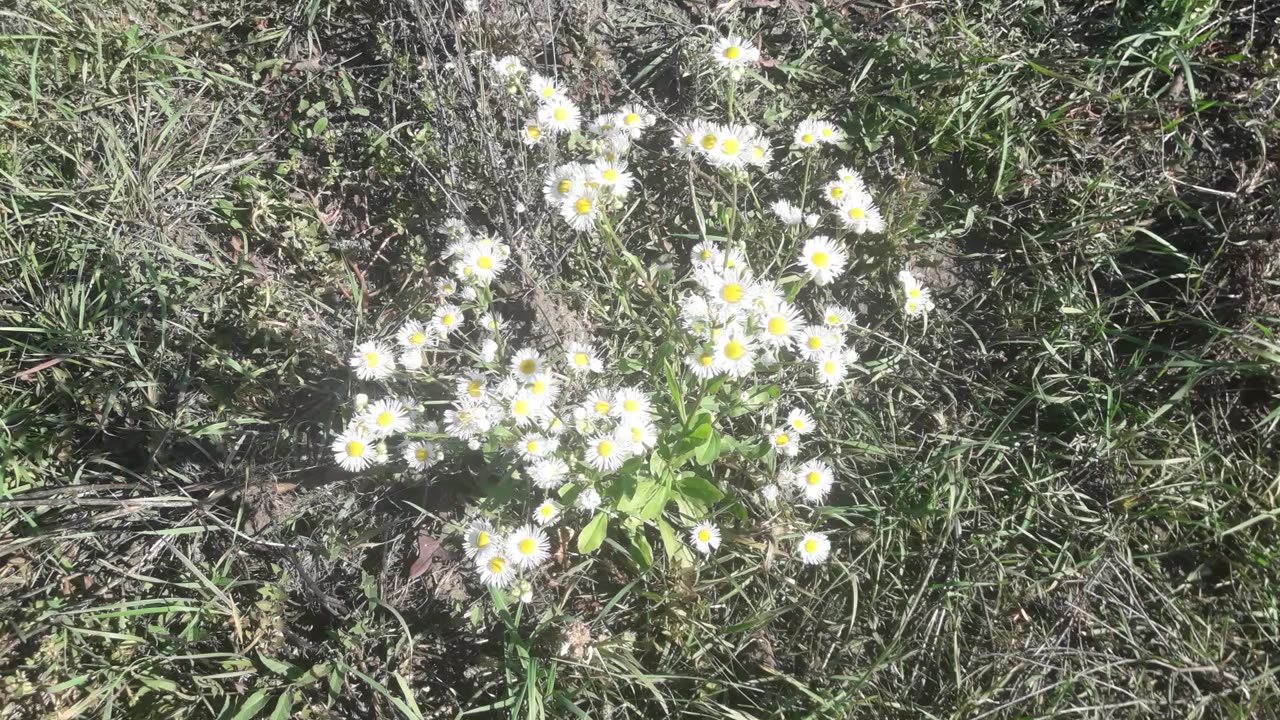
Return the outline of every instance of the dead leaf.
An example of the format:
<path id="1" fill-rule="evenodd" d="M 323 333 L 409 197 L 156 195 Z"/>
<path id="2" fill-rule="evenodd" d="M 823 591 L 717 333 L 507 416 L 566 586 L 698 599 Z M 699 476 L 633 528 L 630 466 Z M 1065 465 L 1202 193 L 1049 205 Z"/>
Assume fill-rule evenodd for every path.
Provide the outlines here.
<path id="1" fill-rule="evenodd" d="M 418 536 L 418 556 L 409 568 L 408 579 L 412 580 L 424 574 L 432 565 L 436 557 L 444 552 L 441 540 L 421 532 Z"/>

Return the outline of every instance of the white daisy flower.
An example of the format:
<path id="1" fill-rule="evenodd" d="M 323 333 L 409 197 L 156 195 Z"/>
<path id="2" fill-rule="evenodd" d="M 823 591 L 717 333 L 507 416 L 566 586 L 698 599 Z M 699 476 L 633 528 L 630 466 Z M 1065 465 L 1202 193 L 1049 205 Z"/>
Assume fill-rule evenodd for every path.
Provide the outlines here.
<path id="1" fill-rule="evenodd" d="M 430 467 L 439 460 L 434 443 L 419 440 L 408 443 L 402 451 L 402 457 L 411 468 L 417 470 L 424 470 Z"/>
<path id="2" fill-rule="evenodd" d="M 486 556 L 476 558 L 475 564 L 476 570 L 483 584 L 489 587 L 505 588 L 511 584 L 515 577 L 516 569 L 515 562 L 502 553 L 493 553 Z"/>
<path id="3" fill-rule="evenodd" d="M 527 524 L 512 532 L 506 540 L 506 552 L 514 564 L 521 569 L 532 569 L 543 563 L 550 556 L 549 549 L 549 540 L 543 531 Z"/>
<path id="4" fill-rule="evenodd" d="M 602 187 L 606 188 L 617 197 L 623 197 L 627 195 L 634 181 L 634 176 L 627 169 L 627 163 L 617 160 L 598 159 L 592 167 L 588 176 Z"/>
<path id="5" fill-rule="evenodd" d="M 360 380 L 379 380 L 386 379 L 394 373 L 396 366 L 395 354 L 392 349 L 377 341 L 368 341 L 359 345 L 349 363 Z"/>
<path id="6" fill-rule="evenodd" d="M 623 420 L 647 420 L 651 410 L 651 402 L 648 396 L 636 387 L 625 387 L 618 390 L 615 395 L 612 411 L 616 416 Z"/>
<path id="7" fill-rule="evenodd" d="M 819 504 L 823 502 L 834 484 L 834 477 L 830 467 L 824 460 L 811 460 L 800 466 L 795 475 L 795 481 L 799 488 L 803 497 L 808 501 L 815 504 Z"/>
<path id="8" fill-rule="evenodd" d="M 465 318 L 465 314 L 463 310 L 455 305 L 446 304 L 438 307 L 433 315 L 432 322 L 432 327 L 440 337 L 444 337 L 459 327 Z"/>
<path id="9" fill-rule="evenodd" d="M 561 216 L 570 227 L 579 232 L 585 232 L 593 229 L 601 210 L 599 194 L 595 189 L 585 185 L 563 198 L 561 206 Z"/>
<path id="10" fill-rule="evenodd" d="M 728 269 L 720 272 L 707 272 L 703 273 L 708 291 L 711 295 L 715 304 L 731 312 L 739 312 L 751 306 L 754 295 L 754 284 L 749 275 L 737 269 Z M 725 259 L 730 259 L 727 254 Z"/>
<path id="11" fill-rule="evenodd" d="M 520 127 L 520 138 L 522 143 L 527 146 L 534 146 L 540 144 L 544 135 L 544 131 L 535 118 L 524 120 Z"/>
<path id="12" fill-rule="evenodd" d="M 558 440 L 546 437 L 538 433 L 530 433 L 521 437 L 516 444 L 516 449 L 519 455 L 526 460 L 537 460 L 553 453 L 558 447 Z"/>
<path id="13" fill-rule="evenodd" d="M 791 202 L 784 200 L 777 200 L 771 206 L 771 210 L 778 218 L 784 224 L 793 226 L 801 224 L 805 218 L 802 209 Z"/>
<path id="14" fill-rule="evenodd" d="M 854 187 L 838 179 L 827 183 L 822 187 L 823 198 L 835 208 L 841 207 L 848 198 L 863 190 L 860 188 Z"/>
<path id="15" fill-rule="evenodd" d="M 739 36 L 731 35 L 717 40 L 712 49 L 712 58 L 715 63 L 726 68 L 740 68 L 758 64 L 760 59 L 760 53 L 758 48 L 748 40 Z"/>
<path id="16" fill-rule="evenodd" d="M 705 154 L 711 152 L 715 148 L 719 141 L 719 135 L 720 129 L 718 125 L 712 123 L 700 122 L 695 129 L 695 144 L 699 152 Z"/>
<path id="17" fill-rule="evenodd" d="M 485 284 L 489 283 L 501 273 L 505 265 L 507 256 L 498 250 L 494 244 L 478 244 L 468 252 L 464 261 L 471 270 L 471 276 L 476 278 Z"/>
<path id="18" fill-rule="evenodd" d="M 615 393 L 605 389 L 598 389 L 589 393 L 582 406 L 589 418 L 598 419 L 602 419 L 611 416 L 614 412 L 613 408 L 614 402 L 613 400 Z"/>
<path id="19" fill-rule="evenodd" d="M 549 174 L 543 188 L 543 195 L 549 206 L 559 206 L 567 198 L 586 188 L 587 176 L 584 167 L 576 162 L 558 166 Z"/>
<path id="20" fill-rule="evenodd" d="M 849 193 L 843 202 L 836 210 L 843 226 L 852 230 L 858 234 L 869 233 L 880 233 L 884 231 L 885 225 L 882 215 L 869 194 L 865 192 Z"/>
<path id="21" fill-rule="evenodd" d="M 656 428 L 652 422 L 646 419 L 627 418 L 622 420 L 615 430 L 616 437 L 624 444 L 630 445 L 633 452 L 638 453 L 646 449 L 652 449 L 657 443 L 657 433 Z"/>
<path id="22" fill-rule="evenodd" d="M 806 326 L 799 313 L 793 306 L 785 302 L 779 302 L 769 306 L 760 316 L 760 331 L 757 337 L 764 346 L 772 348 L 789 348 L 802 337 Z"/>
<path id="23" fill-rule="evenodd" d="M 561 385 L 549 372 L 543 372 L 536 375 L 527 382 L 527 390 L 545 406 L 549 407 L 559 395 Z"/>
<path id="24" fill-rule="evenodd" d="M 715 366 L 721 372 L 735 378 L 742 377 L 753 372 L 755 358 L 754 341 L 749 337 L 737 332 L 723 332 L 716 341 L 715 350 Z"/>
<path id="25" fill-rule="evenodd" d="M 749 165 L 761 168 L 768 168 L 771 163 L 773 151 L 770 143 L 767 138 L 761 137 L 755 137 L 748 141 L 744 153 L 744 161 Z"/>
<path id="26" fill-rule="evenodd" d="M 815 124 L 819 141 L 828 144 L 834 144 L 840 142 L 844 137 L 844 133 L 837 126 L 830 122 L 825 120 L 817 120 Z"/>
<path id="27" fill-rule="evenodd" d="M 847 366 L 845 353 L 838 351 L 820 354 L 814 361 L 815 372 L 819 381 L 827 385 L 837 385 L 842 382 L 847 372 Z"/>
<path id="28" fill-rule="evenodd" d="M 565 93 L 561 85 L 551 78 L 533 72 L 530 76 L 527 87 L 528 92 L 539 102 L 550 102 L 564 97 Z"/>
<path id="29" fill-rule="evenodd" d="M 397 342 L 404 348 L 420 349 L 431 346 L 434 337 L 420 321 L 410 320 L 403 324 L 397 334 Z"/>
<path id="30" fill-rule="evenodd" d="M 411 426 L 410 418 L 402 403 L 398 400 L 387 398 L 372 403 L 365 411 L 362 421 L 374 437 L 380 438 L 409 430 Z"/>
<path id="31" fill-rule="evenodd" d="M 795 457 L 800 449 L 800 434 L 795 432 L 788 425 L 774 429 L 766 437 L 769 444 L 780 457 Z"/>
<path id="32" fill-rule="evenodd" d="M 801 355 L 806 359 L 816 359 L 826 354 L 842 350 L 844 346 L 844 337 L 839 331 L 832 328 L 820 325 L 810 325 L 805 330 L 798 347 Z"/>
<path id="33" fill-rule="evenodd" d="M 809 119 L 799 123 L 795 132 L 794 139 L 795 145 L 803 149 L 816 147 L 820 141 L 819 128 L 816 121 Z"/>
<path id="34" fill-rule="evenodd" d="M 839 180 L 847 185 L 864 191 L 866 187 L 865 181 L 861 174 L 852 168 L 842 167 L 836 173 Z"/>
<path id="35" fill-rule="evenodd" d="M 520 59 L 514 56 L 503 56 L 493 60 L 492 65 L 494 72 L 500 77 L 507 78 L 517 76 L 526 72 L 526 68 Z"/>
<path id="36" fill-rule="evenodd" d="M 715 356 L 714 350 L 705 348 L 692 353 L 686 357 L 686 363 L 692 373 L 700 379 L 709 379 L 721 373 L 715 361 Z"/>
<path id="37" fill-rule="evenodd" d="M 545 490 L 553 490 L 559 488 L 563 483 L 569 471 L 569 467 L 565 461 L 557 457 L 550 457 L 538 461 L 530 465 L 527 470 L 527 474 L 535 487 Z"/>
<path id="38" fill-rule="evenodd" d="M 720 546 L 721 540 L 720 530 L 712 523 L 704 520 L 695 525 L 691 530 L 689 534 L 692 546 L 701 554 L 708 555 Z"/>
<path id="39" fill-rule="evenodd" d="M 523 381 L 529 381 L 544 370 L 544 362 L 540 354 L 532 348 L 525 348 L 516 352 L 513 356 L 510 363 L 512 374 Z"/>
<path id="40" fill-rule="evenodd" d="M 808 532 L 803 535 L 797 544 L 797 554 L 802 563 L 811 565 L 823 563 L 829 557 L 831 542 L 825 533 L 815 532 Z"/>
<path id="41" fill-rule="evenodd" d="M 344 470 L 352 472 L 359 472 L 371 466 L 375 459 L 374 439 L 363 428 L 353 427 L 339 435 L 333 442 L 331 448 L 335 458 L 335 462 Z"/>
<path id="42" fill-rule="evenodd" d="M 829 327 L 840 329 L 846 328 L 854 323 L 856 316 L 852 310 L 836 304 L 830 304 L 824 309 L 822 315 L 822 322 Z"/>
<path id="43" fill-rule="evenodd" d="M 444 235 L 452 240 L 464 240 L 468 238 L 470 233 L 464 221 L 458 218 L 449 218 L 443 222 L 439 229 Z"/>
<path id="44" fill-rule="evenodd" d="M 560 509 L 557 504 L 548 499 L 542 502 L 534 511 L 534 519 L 539 525 L 546 526 L 555 522 L 560 513 Z"/>
<path id="45" fill-rule="evenodd" d="M 816 429 L 816 425 L 811 415 L 806 411 L 800 408 L 793 408 L 788 414 L 785 422 L 786 426 L 790 428 L 793 433 L 800 436 L 810 433 Z"/>
<path id="46" fill-rule="evenodd" d="M 570 371 L 576 374 L 581 373 L 599 373 L 603 371 L 603 364 L 596 349 L 589 344 L 581 342 L 571 342 L 566 347 L 566 365 Z"/>
<path id="47" fill-rule="evenodd" d="M 717 135 L 717 142 L 709 149 L 703 149 L 709 162 L 716 167 L 736 168 L 745 164 L 746 158 L 744 152 L 748 143 L 744 136 L 743 128 L 737 125 L 721 126 Z"/>
<path id="48" fill-rule="evenodd" d="M 621 130 L 621 114 L 610 112 L 598 114 L 595 119 L 590 122 L 588 126 L 588 131 L 597 136 L 604 137 L 612 135 Z"/>
<path id="49" fill-rule="evenodd" d="M 559 97 L 548 101 L 539 108 L 537 116 L 538 123 L 548 134 L 555 135 L 578 130 L 581 122 L 581 114 L 577 106 L 571 101 L 563 97 Z"/>
<path id="50" fill-rule="evenodd" d="M 418 349 L 407 349 L 398 356 L 398 363 L 407 371 L 412 372 L 421 369 L 424 363 L 424 359 L 422 351 Z"/>
<path id="51" fill-rule="evenodd" d="M 681 123 L 673 131 L 671 137 L 671 144 L 679 156 L 688 158 L 693 156 L 699 149 L 698 143 L 701 133 L 701 121 Z"/>
<path id="52" fill-rule="evenodd" d="M 587 439 L 586 446 L 585 461 L 594 468 L 603 472 L 610 472 L 617 469 L 626 460 L 626 452 L 613 435 L 603 434 Z"/>
<path id="53" fill-rule="evenodd" d="M 709 266 L 714 267 L 714 259 L 720 254 L 720 250 L 715 244 L 710 241 L 703 241 L 696 244 L 690 251 L 690 260 L 694 266 Z"/>
<path id="54" fill-rule="evenodd" d="M 457 381 L 456 386 L 457 396 L 462 397 L 469 398 L 473 400 L 479 400 L 485 397 L 489 381 L 487 376 L 480 372 L 474 370 L 469 372 Z"/>
<path id="55" fill-rule="evenodd" d="M 770 483 L 761 487 L 758 492 L 761 502 L 768 506 L 776 506 L 781 496 L 781 491 L 779 487 L 776 483 Z"/>
<path id="56" fill-rule="evenodd" d="M 457 281 L 453 278 L 445 276 L 437 279 L 435 285 L 437 292 L 441 297 L 447 297 L 451 296 L 457 292 L 458 288 Z"/>
<path id="57" fill-rule="evenodd" d="M 463 541 L 464 552 L 467 558 L 487 557 L 501 549 L 503 541 L 491 523 L 479 519 L 472 522 L 465 531 Z"/>
<path id="58" fill-rule="evenodd" d="M 587 512 L 594 512 L 602 503 L 602 498 L 599 492 L 593 487 L 586 487 L 578 495 L 576 501 L 576 506 L 580 509 Z"/>
<path id="59" fill-rule="evenodd" d="M 633 139 L 639 138 L 645 129 L 653 126 L 656 122 L 656 116 L 639 105 L 625 105 L 617 113 L 620 129 Z"/>
<path id="60" fill-rule="evenodd" d="M 518 426 L 525 426 L 537 423 L 546 417 L 545 406 L 537 397 L 527 390 L 521 390 L 507 403 L 507 413 Z"/>
<path id="61" fill-rule="evenodd" d="M 807 272 L 818 285 L 827 285 L 843 273 L 847 259 L 847 254 L 839 244 L 825 236 L 814 236 L 806 241 L 803 247 L 800 262 Z"/>

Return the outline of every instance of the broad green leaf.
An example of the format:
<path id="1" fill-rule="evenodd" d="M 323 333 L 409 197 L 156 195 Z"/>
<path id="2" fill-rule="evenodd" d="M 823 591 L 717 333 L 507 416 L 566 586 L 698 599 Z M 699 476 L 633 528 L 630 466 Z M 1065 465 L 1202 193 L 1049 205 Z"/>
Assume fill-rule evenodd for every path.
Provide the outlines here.
<path id="1" fill-rule="evenodd" d="M 602 512 L 596 514 L 591 521 L 584 526 L 578 535 L 577 542 L 578 551 L 582 553 L 591 553 L 601 545 L 607 535 L 608 525 L 608 516 Z"/>
<path id="2" fill-rule="evenodd" d="M 695 460 L 702 465 L 710 465 L 720 456 L 721 446 L 720 434 L 713 429 L 711 433 L 701 446 L 699 446 L 695 452 Z"/>
<path id="3" fill-rule="evenodd" d="M 632 558 L 641 568 L 646 570 L 652 566 L 653 558 L 653 552 L 650 544 L 641 529 L 632 533 L 630 537 L 631 543 L 629 549 L 629 553 Z"/>
<path id="4" fill-rule="evenodd" d="M 270 717 L 270 720 L 290 720 L 293 702 L 293 693 L 292 689 L 286 689 L 284 693 L 280 696 Z"/>
<path id="5" fill-rule="evenodd" d="M 268 702 L 267 690 L 263 689 L 259 689 L 248 697 L 233 716 L 231 716 L 231 720 L 252 720 Z"/>
<path id="6" fill-rule="evenodd" d="M 670 497 L 670 489 L 664 485 L 660 487 L 658 491 L 654 493 L 650 499 L 641 509 L 639 513 L 640 517 L 650 520 L 655 520 L 661 517 L 663 511 Z"/>
<path id="7" fill-rule="evenodd" d="M 683 498 L 706 505 L 711 505 L 723 498 L 725 494 L 707 479 L 696 475 L 685 475 L 676 482 L 676 493 Z"/>

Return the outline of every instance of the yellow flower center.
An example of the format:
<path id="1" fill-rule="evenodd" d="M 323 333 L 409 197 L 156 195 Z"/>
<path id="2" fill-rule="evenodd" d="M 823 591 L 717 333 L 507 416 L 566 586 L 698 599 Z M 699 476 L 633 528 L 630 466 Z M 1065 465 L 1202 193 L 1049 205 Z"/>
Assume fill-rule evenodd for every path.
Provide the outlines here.
<path id="1" fill-rule="evenodd" d="M 529 453 L 538 453 L 539 443 L 535 440 L 531 440 L 526 443 L 526 448 Z"/>
<path id="2" fill-rule="evenodd" d="M 539 379 L 539 380 L 534 381 L 531 387 L 531 391 L 536 395 L 542 395 L 546 393 L 548 389 L 548 383 L 544 380 Z"/>
<path id="3" fill-rule="evenodd" d="M 848 210 L 848 216 L 853 219 L 858 220 L 865 218 L 865 210 L 861 207 L 856 206 L 852 207 Z"/>
<path id="4" fill-rule="evenodd" d="M 811 144 L 814 140 L 813 134 L 808 133 L 804 133 L 806 134 L 802 134 L 801 139 L 802 143 L 807 144 Z"/>
<path id="5" fill-rule="evenodd" d="M 775 336 L 783 335 L 787 331 L 788 327 L 787 323 L 784 317 L 780 316 L 775 316 L 770 318 L 767 324 L 767 328 L 769 333 Z"/>
<path id="6" fill-rule="evenodd" d="M 553 514 L 554 510 L 552 506 L 548 504 L 545 504 L 539 507 L 539 513 L 544 517 L 549 517 Z"/>
<path id="7" fill-rule="evenodd" d="M 641 122 L 641 117 L 637 113 L 631 112 L 633 113 L 628 113 L 624 116 L 623 121 L 625 125 L 630 126 L 637 124 Z"/>
<path id="8" fill-rule="evenodd" d="M 491 539 L 490 533 L 486 531 L 480 531 L 477 536 L 476 541 L 476 546 L 480 548 L 486 547 L 490 543 Z"/>
<path id="9" fill-rule="evenodd" d="M 705 543 L 710 541 L 712 536 L 710 530 L 706 528 L 702 528 L 698 530 L 697 535 L 698 540 Z"/>
<path id="10" fill-rule="evenodd" d="M 631 413 L 638 412 L 640 408 L 639 402 L 634 399 L 626 399 L 623 403 L 624 411 Z"/>
<path id="11" fill-rule="evenodd" d="M 726 302 L 731 303 L 736 303 L 742 300 L 744 293 L 744 289 L 739 283 L 728 283 L 722 287 L 720 294 L 721 298 Z"/>
<path id="12" fill-rule="evenodd" d="M 826 319 L 828 323 L 834 325 L 839 323 L 840 319 L 838 315 L 834 314 L 829 314 Z"/>
<path id="13" fill-rule="evenodd" d="M 417 461 L 422 462 L 426 461 L 428 458 L 428 453 L 426 448 L 420 447 L 416 449 L 414 454 Z"/>
<path id="14" fill-rule="evenodd" d="M 365 450 L 365 444 L 359 441 L 353 440 L 346 443 L 346 454 L 352 457 L 361 457 Z"/>
<path id="15" fill-rule="evenodd" d="M 743 344 L 737 340 L 730 340 L 725 346 L 723 351 L 725 356 L 732 360 L 736 360 L 742 357 L 745 353 L 745 348 Z"/>
<path id="16" fill-rule="evenodd" d="M 714 359 L 710 353 L 704 353 L 700 355 L 698 360 L 700 365 L 704 367 L 707 367 L 713 364 Z"/>
<path id="17" fill-rule="evenodd" d="M 527 358 L 520 361 L 519 366 L 520 373 L 528 375 L 533 373 L 536 369 L 536 361 L 531 358 Z"/>
<path id="18" fill-rule="evenodd" d="M 844 192 L 843 188 L 839 186 L 835 186 L 831 188 L 830 193 L 831 197 L 838 199 L 843 196 Z"/>
<path id="19" fill-rule="evenodd" d="M 619 176 L 618 170 L 614 168 L 606 168 L 601 174 L 604 179 L 609 182 L 616 182 Z"/>
<path id="20" fill-rule="evenodd" d="M 736 155 L 740 149 L 740 144 L 738 140 L 734 138 L 726 138 L 722 144 L 722 149 L 725 154 L 730 155 Z"/>
<path id="21" fill-rule="evenodd" d="M 711 259 L 714 253 L 709 249 L 702 249 L 699 254 L 699 258 L 704 261 L 707 261 Z"/>
<path id="22" fill-rule="evenodd" d="M 834 131 L 829 127 L 823 127 L 820 131 L 823 137 L 832 137 Z"/>
<path id="23" fill-rule="evenodd" d="M 588 214 L 592 210 L 592 205 L 590 200 L 584 197 L 585 198 L 579 198 L 574 204 L 575 212 L 580 215 Z"/>
<path id="24" fill-rule="evenodd" d="M 700 143 L 703 148 L 708 151 L 715 147 L 718 138 L 714 135 L 709 133 L 703 135 Z"/>
<path id="25" fill-rule="evenodd" d="M 365 360 L 368 367 L 375 367 L 379 362 L 380 358 L 379 353 L 371 351 L 365 354 Z"/>
<path id="26" fill-rule="evenodd" d="M 603 415 L 608 413 L 610 409 L 609 403 L 605 401 L 597 401 L 594 405 L 594 409 L 597 414 Z"/>
<path id="27" fill-rule="evenodd" d="M 445 313 L 441 318 L 441 324 L 447 327 L 453 325 L 455 321 L 455 316 L 451 313 Z"/>
<path id="28" fill-rule="evenodd" d="M 683 136 L 682 141 L 685 146 L 692 146 L 695 142 L 694 138 L 691 134 L 687 134 Z"/>
<path id="29" fill-rule="evenodd" d="M 501 573 L 505 566 L 505 559 L 499 556 L 494 556 L 488 562 L 489 571 L 495 574 Z"/>
<path id="30" fill-rule="evenodd" d="M 821 474 L 816 471 L 810 471 L 806 477 L 806 481 L 808 485 L 813 486 L 818 485 L 821 481 Z"/>
<path id="31" fill-rule="evenodd" d="M 381 427 L 386 427 L 392 425 L 395 420 L 394 414 L 388 411 L 383 411 L 377 416 L 376 421 L 377 425 Z"/>
<path id="32" fill-rule="evenodd" d="M 777 446 L 782 446 L 788 444 L 790 441 L 789 436 L 784 433 L 780 433 L 776 435 L 774 441 Z"/>
<path id="33" fill-rule="evenodd" d="M 482 255 L 477 260 L 476 264 L 482 269 L 488 270 L 493 268 L 493 259 L 487 255 Z"/>
<path id="34" fill-rule="evenodd" d="M 614 445 L 612 441 L 606 439 L 599 442 L 597 446 L 597 454 L 601 457 L 608 457 L 612 455 L 614 451 Z"/>
<path id="35" fill-rule="evenodd" d="M 553 85 L 546 85 L 542 90 L 542 94 L 544 98 L 550 98 L 554 96 L 556 91 Z"/>
<path id="36" fill-rule="evenodd" d="M 630 431 L 633 442 L 640 442 L 643 435 L 643 431 L 641 427 L 633 427 Z"/>
<path id="37" fill-rule="evenodd" d="M 534 539 L 530 538 L 522 538 L 518 544 L 518 550 L 523 555 L 532 555 L 536 548 L 536 543 Z"/>
<path id="38" fill-rule="evenodd" d="M 822 344 L 822 340 L 820 336 L 815 335 L 809 337 L 807 341 L 807 345 L 809 349 L 813 350 L 817 350 L 821 348 Z"/>
<path id="39" fill-rule="evenodd" d="M 917 287 L 911 287 L 907 292 L 908 296 L 913 299 L 917 299 L 921 297 L 922 294 L 920 289 Z"/>
<path id="40" fill-rule="evenodd" d="M 568 192 L 571 187 L 572 183 L 570 179 L 563 179 L 559 181 L 556 187 L 558 193 L 563 194 Z"/>
<path id="41" fill-rule="evenodd" d="M 582 352 L 578 352 L 573 355 L 573 362 L 576 366 L 583 367 L 589 365 L 589 358 L 587 354 Z"/>
<path id="42" fill-rule="evenodd" d="M 535 125 L 529 125 L 527 128 L 527 134 L 530 138 L 535 140 L 539 138 L 541 133 L 539 128 Z"/>
<path id="43" fill-rule="evenodd" d="M 740 56 L 741 49 L 738 45 L 730 45 L 724 49 L 723 54 L 726 59 L 734 60 Z"/>
<path id="44" fill-rule="evenodd" d="M 792 421 L 791 423 L 796 430 L 801 430 L 805 427 L 806 423 L 801 419 L 797 418 Z"/>
<path id="45" fill-rule="evenodd" d="M 815 539 L 809 538 L 804 541 L 803 544 L 804 551 L 809 554 L 814 554 L 817 550 L 818 544 Z"/>
<path id="46" fill-rule="evenodd" d="M 565 122 L 569 116 L 568 110 L 562 107 L 558 107 L 553 110 L 553 116 L 556 121 L 561 122 Z"/>
<path id="47" fill-rule="evenodd" d="M 836 364 L 832 361 L 829 360 L 824 362 L 823 367 L 823 372 L 830 374 L 834 374 L 836 370 Z"/>
<path id="48" fill-rule="evenodd" d="M 757 145 L 758 146 L 752 146 L 751 153 L 754 159 L 758 160 L 763 158 L 765 154 L 763 148 Z"/>
<path id="49" fill-rule="evenodd" d="M 517 399 L 513 404 L 512 408 L 513 414 L 519 417 L 526 416 L 529 412 L 529 405 L 527 400 L 521 399 Z"/>
<path id="50" fill-rule="evenodd" d="M 820 268 L 826 268 L 830 263 L 830 257 L 826 252 L 820 251 L 812 253 L 811 261 L 814 265 Z"/>
<path id="51" fill-rule="evenodd" d="M 468 394 L 472 397 L 479 397 L 481 393 L 482 383 L 480 380 L 473 380 L 468 383 L 467 390 Z"/>
<path id="52" fill-rule="evenodd" d="M 410 335 L 409 339 L 410 345 L 423 345 L 426 341 L 426 337 L 424 333 L 420 332 L 415 332 Z"/>

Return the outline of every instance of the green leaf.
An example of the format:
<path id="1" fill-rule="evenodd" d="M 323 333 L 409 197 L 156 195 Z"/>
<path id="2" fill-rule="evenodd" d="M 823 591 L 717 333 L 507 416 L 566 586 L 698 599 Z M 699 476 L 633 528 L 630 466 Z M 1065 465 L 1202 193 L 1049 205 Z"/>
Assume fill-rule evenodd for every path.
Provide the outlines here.
<path id="1" fill-rule="evenodd" d="M 695 452 L 695 460 L 702 465 L 709 465 L 715 461 L 720 455 L 721 445 L 720 433 L 715 432 L 713 428 L 711 433 L 703 443 Z"/>
<path id="2" fill-rule="evenodd" d="M 284 693 L 280 696 L 270 717 L 270 720 L 288 720 L 292 717 L 291 713 L 293 702 L 293 693 L 292 689 L 286 689 Z"/>
<path id="3" fill-rule="evenodd" d="M 661 483 L 651 479 L 645 479 L 637 483 L 634 492 L 628 497 L 621 499 L 617 504 L 617 509 L 621 512 L 628 514 L 639 514 L 644 507 L 649 504 L 655 495 L 659 493 L 665 494 L 665 486 Z"/>
<path id="4" fill-rule="evenodd" d="M 320 135 L 327 127 L 329 121 L 327 117 L 321 117 L 314 122 L 312 129 L 312 135 Z"/>
<path id="5" fill-rule="evenodd" d="M 707 479 L 696 475 L 686 475 L 676 482 L 676 491 L 682 498 L 705 505 L 711 505 L 723 498 L 725 494 Z"/>
<path id="6" fill-rule="evenodd" d="M 264 689 L 260 689 L 250 695 L 231 718 L 231 720 L 252 720 L 266 704 L 268 700 L 267 691 Z"/>
<path id="7" fill-rule="evenodd" d="M 639 529 L 632 533 L 630 537 L 631 543 L 629 549 L 629 553 L 633 560 L 643 569 L 647 570 L 652 566 L 653 558 L 653 550 L 642 530 Z"/>
<path id="8" fill-rule="evenodd" d="M 608 525 L 608 516 L 603 513 L 597 513 L 589 523 L 582 528 L 578 535 L 577 542 L 578 551 L 582 553 L 590 553 L 600 547 L 607 535 Z"/>

